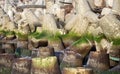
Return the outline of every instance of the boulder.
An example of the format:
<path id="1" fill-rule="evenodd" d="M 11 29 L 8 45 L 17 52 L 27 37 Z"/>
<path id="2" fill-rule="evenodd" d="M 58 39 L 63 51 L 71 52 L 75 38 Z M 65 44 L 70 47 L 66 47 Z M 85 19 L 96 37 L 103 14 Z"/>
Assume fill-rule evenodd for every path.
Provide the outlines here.
<path id="1" fill-rule="evenodd" d="M 38 51 L 39 53 L 38 57 L 39 56 L 40 57 L 45 57 L 54 56 L 55 55 L 54 48 L 49 46 L 50 47 L 40 47 Z"/>
<path id="2" fill-rule="evenodd" d="M 60 70 L 58 65 L 57 58 L 55 57 L 48 57 L 44 58 L 32 58 L 32 74 L 60 74 Z"/>
<path id="3" fill-rule="evenodd" d="M 64 55 L 61 54 L 62 57 L 63 56 L 62 60 L 60 64 L 60 67 L 62 71 L 65 67 L 81 67 L 82 65 L 83 59 L 81 55 L 77 53 L 76 53 L 73 51 L 66 51 L 62 54 Z"/>
<path id="4" fill-rule="evenodd" d="M 105 0 L 94 0 L 94 3 L 96 7 L 98 7 L 103 8 L 105 5 Z"/>
<path id="5" fill-rule="evenodd" d="M 113 9 L 113 13 L 120 14 L 120 0 L 114 0 L 113 4 L 113 8 L 111 9 Z"/>
<path id="6" fill-rule="evenodd" d="M 84 15 L 88 10 L 89 12 L 90 8 L 87 2 L 87 0 L 73 0 L 74 4 L 75 2 L 75 7 L 76 13 L 81 13 L 79 14 Z"/>
<path id="7" fill-rule="evenodd" d="M 105 0 L 106 4 L 106 7 L 108 7 L 112 8 L 114 3 L 114 0 Z"/>
<path id="8" fill-rule="evenodd" d="M 103 8 L 101 14 L 102 15 L 107 15 L 111 13 L 112 11 L 112 9 L 108 8 Z"/>
<path id="9" fill-rule="evenodd" d="M 90 52 L 89 58 L 87 64 L 87 65 L 95 70 L 105 71 L 109 69 L 110 67 L 109 59 L 109 55 L 103 52 Z"/>
<path id="10" fill-rule="evenodd" d="M 116 17 L 115 15 L 110 14 L 108 15 L 107 15 L 100 19 L 99 24 L 100 22 L 100 26 L 103 30 L 103 32 L 107 38 L 112 38 L 110 37 L 115 38 L 119 38 L 120 36 L 120 22 Z M 111 18 L 112 18 L 112 19 L 111 20 Z"/>
<path id="11" fill-rule="evenodd" d="M 45 16 L 44 14 L 43 21 L 42 25 L 43 24 L 42 26 L 43 30 L 46 30 L 54 34 L 57 32 L 57 26 L 54 16 L 50 14 L 46 14 Z"/>
<path id="12" fill-rule="evenodd" d="M 63 74 L 93 74 L 93 70 L 89 68 L 80 67 L 74 68 L 68 67 L 70 68 L 64 68 L 63 70 Z"/>
<path id="13" fill-rule="evenodd" d="M 10 68 L 12 67 L 13 61 L 15 59 L 15 55 L 11 54 L 0 54 L 0 66 L 2 66 Z"/>
<path id="14" fill-rule="evenodd" d="M 40 26 L 41 24 L 40 19 L 33 13 L 35 12 L 33 12 L 29 9 L 24 9 L 23 14 L 25 17 L 24 17 L 27 21 L 28 23 L 35 26 L 38 25 Z"/>
<path id="15" fill-rule="evenodd" d="M 30 74 L 31 72 L 31 60 L 28 58 L 17 58 L 16 60 L 15 58 L 12 66 L 12 70 L 11 74 Z"/>

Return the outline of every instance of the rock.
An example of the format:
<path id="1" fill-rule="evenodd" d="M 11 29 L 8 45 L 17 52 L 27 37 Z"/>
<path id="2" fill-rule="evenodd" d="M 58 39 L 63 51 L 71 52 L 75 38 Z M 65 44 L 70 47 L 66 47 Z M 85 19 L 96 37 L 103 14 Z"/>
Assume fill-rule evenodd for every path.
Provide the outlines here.
<path id="1" fill-rule="evenodd" d="M 0 10 L 0 17 L 4 15 L 5 13 L 1 7 Z"/>
<path id="2" fill-rule="evenodd" d="M 43 21 L 42 25 L 43 24 L 42 26 L 43 30 L 46 30 L 54 34 L 57 32 L 57 26 L 54 16 L 50 14 L 46 14 L 45 16 L 44 14 Z M 46 23 L 46 21 L 47 21 L 47 22 Z"/>
<path id="3" fill-rule="evenodd" d="M 107 40 L 103 38 L 103 39 L 100 40 L 100 42 L 95 41 L 96 49 L 98 51 L 102 51 L 109 52 L 109 51 L 112 47 L 112 42 L 110 42 Z"/>
<path id="4" fill-rule="evenodd" d="M 26 22 L 20 22 L 22 23 L 18 24 L 18 31 L 23 34 L 29 34 L 31 31 L 30 24 Z"/>
<path id="5" fill-rule="evenodd" d="M 72 17 L 73 19 L 75 15 L 74 13 L 70 13 L 66 15 L 65 18 L 65 23 L 66 23 L 70 22 L 71 18 L 73 21 Z"/>
<path id="6" fill-rule="evenodd" d="M 60 51 L 64 49 L 64 47 L 61 41 L 60 40 L 60 39 L 56 40 L 48 40 L 48 45 L 54 47 L 55 52 Z"/>
<path id="7" fill-rule="evenodd" d="M 102 15 L 107 15 L 111 13 L 112 11 L 112 9 L 108 8 L 103 8 L 101 14 Z"/>
<path id="8" fill-rule="evenodd" d="M 67 30 L 71 30 L 74 25 L 76 24 L 76 20 L 78 19 L 77 15 L 73 15 L 71 19 L 66 23 L 65 28 Z"/>
<path id="9" fill-rule="evenodd" d="M 41 33 L 42 31 L 42 27 L 36 27 L 36 32 L 37 32 Z"/>
<path id="10" fill-rule="evenodd" d="M 32 38 L 31 41 L 31 45 L 32 43 L 33 47 L 38 48 L 39 47 L 43 47 L 48 46 L 48 40 L 44 39 L 38 39 Z"/>
<path id="11" fill-rule="evenodd" d="M 103 31 L 101 27 L 100 26 L 96 27 L 92 25 L 98 25 L 96 23 L 94 24 L 95 23 L 92 24 L 88 27 L 87 32 L 93 35 L 94 36 L 96 36 L 103 33 Z"/>
<path id="12" fill-rule="evenodd" d="M 24 49 L 28 49 L 28 42 L 26 41 L 17 41 L 17 48 L 19 48 L 19 47 Z"/>
<path id="13" fill-rule="evenodd" d="M 105 5 L 105 0 L 94 0 L 94 3 L 96 7 L 98 7 L 103 8 Z"/>
<path id="14" fill-rule="evenodd" d="M 45 0 L 37 0 L 35 3 L 35 5 L 45 5 Z"/>
<path id="15" fill-rule="evenodd" d="M 92 9 L 90 10 L 94 10 L 96 7 L 94 3 L 94 0 L 87 0 L 88 3 L 90 8 Z"/>
<path id="16" fill-rule="evenodd" d="M 118 45 L 112 45 L 111 49 L 109 49 L 110 61 L 110 66 L 114 66 L 118 65 L 118 64 L 120 60 L 120 48 L 119 50 L 120 46 Z"/>
<path id="17" fill-rule="evenodd" d="M 106 2 L 106 7 L 108 7 L 112 8 L 114 3 L 114 0 L 105 0 Z"/>
<path id="18" fill-rule="evenodd" d="M 39 50 L 39 55 L 37 56 L 41 57 L 45 57 L 54 56 L 55 55 L 54 48 L 52 47 L 40 47 Z"/>
<path id="19" fill-rule="evenodd" d="M 22 19 L 21 14 L 19 13 L 15 13 L 14 18 L 14 20 L 17 24 L 19 20 Z"/>
<path id="20" fill-rule="evenodd" d="M 65 51 L 67 52 L 63 53 L 63 58 L 60 64 L 60 66 L 61 70 L 65 68 L 66 67 L 78 67 L 82 66 L 82 63 L 83 59 L 81 55 L 76 53 L 72 51 Z"/>
<path id="21" fill-rule="evenodd" d="M 7 35 L 6 38 L 6 40 L 13 40 L 17 37 L 14 35 Z"/>
<path id="22" fill-rule="evenodd" d="M 110 67 L 109 59 L 109 55 L 103 52 L 104 53 L 100 52 L 90 52 L 89 58 L 87 64 L 88 66 L 96 70 L 100 70 L 104 71 L 109 69 Z"/>
<path id="23" fill-rule="evenodd" d="M 26 58 L 17 58 L 19 59 L 14 59 L 13 65 L 12 66 L 12 70 L 11 74 L 30 74 L 31 72 L 31 60 Z"/>
<path id="24" fill-rule="evenodd" d="M 7 28 L 6 24 L 9 22 L 10 22 L 10 20 L 9 16 L 5 14 L 5 15 L 2 16 L 1 20 L 2 24 L 1 22 L 2 26 L 2 30 L 3 29 L 7 30 L 4 28 Z"/>
<path id="25" fill-rule="evenodd" d="M 75 4 L 75 9 L 77 14 L 79 14 L 83 15 L 88 11 L 90 11 L 90 8 L 87 2 L 87 0 L 73 0 L 73 1 Z"/>
<path id="26" fill-rule="evenodd" d="M 98 22 L 99 18 L 97 17 L 100 16 L 92 11 L 86 11 L 88 12 L 84 13 L 84 16 L 90 21 L 88 22 L 94 23 Z"/>
<path id="27" fill-rule="evenodd" d="M 14 31 L 17 29 L 16 24 L 13 22 L 8 22 L 6 25 L 7 30 Z"/>
<path id="28" fill-rule="evenodd" d="M 1 67 L 0 65 L 0 74 L 9 74 L 11 72 L 11 68 L 5 67 Z"/>
<path id="29" fill-rule="evenodd" d="M 81 41 L 79 40 L 76 41 L 76 42 L 79 41 L 81 43 L 78 43 L 74 45 L 75 41 L 73 44 L 72 42 L 72 46 L 69 47 L 71 51 L 73 51 L 80 54 L 83 58 L 84 57 L 90 52 L 92 45 L 93 44 L 87 41 L 88 40 L 81 39 Z M 83 42 L 81 42 L 82 40 Z M 86 42 L 84 42 L 84 41 L 85 41 Z"/>
<path id="30" fill-rule="evenodd" d="M 107 38 L 119 38 L 120 36 L 120 32 L 119 34 L 120 30 L 120 25 L 119 27 L 120 22 L 116 17 L 115 15 L 110 14 L 108 15 L 107 15 L 100 19 L 99 24 L 100 22 L 100 26 L 103 30 L 103 32 Z M 112 18 L 112 19 L 111 20 L 111 18 Z"/>
<path id="31" fill-rule="evenodd" d="M 2 44 L 2 48 L 5 49 L 5 53 L 9 53 L 10 54 L 15 52 L 15 45 L 13 44 Z"/>
<path id="32" fill-rule="evenodd" d="M 45 58 L 33 58 L 32 61 L 32 74 L 60 74 L 60 70 L 58 65 L 57 58 L 55 57 L 47 57 Z"/>
<path id="33" fill-rule="evenodd" d="M 75 68 L 64 68 L 63 70 L 63 74 L 93 74 L 93 70 L 89 68 L 79 67 Z"/>
<path id="34" fill-rule="evenodd" d="M 116 73 L 120 71 L 120 64 L 118 64 L 118 65 L 114 67 L 111 69 L 109 70 L 115 72 L 116 72 Z"/>
<path id="35" fill-rule="evenodd" d="M 113 8 L 113 13 L 118 14 L 120 14 L 120 0 L 115 0 L 113 3 L 113 7 L 112 10 Z"/>
<path id="36" fill-rule="evenodd" d="M 19 41 L 27 41 L 28 39 L 28 34 L 25 34 L 18 32 L 16 36 Z"/>
<path id="37" fill-rule="evenodd" d="M 43 14 L 45 14 L 44 10 L 45 9 L 39 8 L 35 10 L 34 13 L 37 18 L 39 18 L 42 22 Z"/>
<path id="38" fill-rule="evenodd" d="M 0 66 L 2 66 L 10 68 L 12 67 L 13 60 L 15 59 L 15 55 L 11 54 L 0 54 Z"/>
<path id="39" fill-rule="evenodd" d="M 71 21 L 67 23 L 65 27 L 66 30 L 70 30 L 75 33 L 82 35 L 82 34 L 86 33 L 86 30 L 88 26 L 89 22 L 87 18 L 82 16 L 83 15 L 76 15 L 76 17 L 74 17 L 74 18 L 70 20 Z M 79 27 L 79 28 L 78 29 L 78 27 Z"/>
<path id="40" fill-rule="evenodd" d="M 29 9 L 25 9 L 23 12 L 23 14 L 26 18 L 27 22 L 31 25 L 35 25 L 33 26 L 38 25 L 40 26 L 42 21 L 40 23 L 40 21 L 36 15 Z"/>

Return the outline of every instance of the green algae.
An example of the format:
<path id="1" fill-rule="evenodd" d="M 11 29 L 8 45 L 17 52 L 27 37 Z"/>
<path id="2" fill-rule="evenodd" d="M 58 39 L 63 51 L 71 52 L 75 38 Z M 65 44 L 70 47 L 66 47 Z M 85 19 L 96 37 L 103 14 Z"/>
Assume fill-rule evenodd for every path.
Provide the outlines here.
<path id="1" fill-rule="evenodd" d="M 54 68 L 54 67 L 57 62 L 57 58 L 55 57 L 48 57 L 44 58 L 33 58 L 32 61 L 32 65 L 36 68 Z"/>

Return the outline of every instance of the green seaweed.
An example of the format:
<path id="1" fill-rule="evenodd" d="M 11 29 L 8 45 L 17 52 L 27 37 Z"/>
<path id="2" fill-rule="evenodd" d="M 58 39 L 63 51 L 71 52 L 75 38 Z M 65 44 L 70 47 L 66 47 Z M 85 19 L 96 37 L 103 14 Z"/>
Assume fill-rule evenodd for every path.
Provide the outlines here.
<path id="1" fill-rule="evenodd" d="M 28 34 L 24 34 L 19 32 L 18 33 L 14 33 L 18 36 L 18 39 L 27 40 L 28 38 Z"/>
<path id="2" fill-rule="evenodd" d="M 113 45 L 120 45 L 120 38 L 112 38 L 108 40 L 111 42 L 113 42 Z"/>
<path id="3" fill-rule="evenodd" d="M 1 29 L 0 34 L 9 35 L 14 35 L 16 33 L 13 31 L 6 31 L 2 30 Z"/>
<path id="4" fill-rule="evenodd" d="M 102 39 L 106 38 L 104 34 L 100 34 L 96 36 L 94 36 L 94 41 L 98 42 L 99 43 Z"/>
<path id="5" fill-rule="evenodd" d="M 80 38 L 80 35 L 76 33 L 72 32 L 70 32 L 66 34 L 61 36 L 63 39 L 71 39 L 76 40 Z"/>
<path id="6" fill-rule="evenodd" d="M 72 42 L 72 46 L 76 46 L 81 44 L 84 43 L 88 43 L 88 40 L 84 37 L 82 37 L 76 41 L 73 43 Z"/>
<path id="7" fill-rule="evenodd" d="M 32 38 L 38 39 L 47 38 L 50 34 L 48 32 L 44 31 L 40 32 L 34 32 L 29 35 L 29 37 L 34 37 Z"/>

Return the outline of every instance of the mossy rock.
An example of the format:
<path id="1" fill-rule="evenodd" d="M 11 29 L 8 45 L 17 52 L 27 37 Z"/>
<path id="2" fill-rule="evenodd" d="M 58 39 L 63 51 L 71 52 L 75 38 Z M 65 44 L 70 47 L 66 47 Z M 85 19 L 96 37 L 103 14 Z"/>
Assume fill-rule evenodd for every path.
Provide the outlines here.
<path id="1" fill-rule="evenodd" d="M 61 36 L 63 40 L 65 40 L 69 39 L 70 41 L 70 39 L 75 40 L 77 40 L 82 36 L 78 34 L 73 32 L 70 32 L 66 34 Z"/>
<path id="2" fill-rule="evenodd" d="M 68 68 L 64 68 L 63 70 L 63 74 L 93 74 L 93 70 L 89 68 L 80 67 L 74 68 L 70 67 Z"/>
<path id="3" fill-rule="evenodd" d="M 63 60 L 61 61 L 60 66 L 61 70 L 66 67 L 78 67 L 82 66 L 83 58 L 78 54 L 72 51 L 67 51 L 61 56 L 63 56 Z"/>
<path id="4" fill-rule="evenodd" d="M 8 67 L 8 68 L 12 67 L 13 60 L 15 59 L 15 55 L 13 54 L 0 54 L 0 65 L 5 66 L 3 67 Z"/>
<path id="5" fill-rule="evenodd" d="M 0 35 L 6 36 L 5 35 L 5 31 L 4 30 L 0 30 Z"/>
<path id="6" fill-rule="evenodd" d="M 59 66 L 58 65 L 57 58 L 55 57 L 47 57 L 45 58 L 33 58 L 32 61 L 32 74 L 60 74 Z"/>
<path id="7" fill-rule="evenodd" d="M 96 41 L 97 43 L 101 43 L 99 42 L 103 39 L 106 39 L 106 36 L 104 34 L 100 34 L 96 36 L 94 36 L 94 41 Z"/>
<path id="8" fill-rule="evenodd" d="M 43 39 L 39 39 L 31 38 L 31 40 L 30 40 L 33 47 L 38 48 L 39 47 L 43 47 L 48 46 L 48 40 L 46 39 L 41 38 Z"/>
<path id="9" fill-rule="evenodd" d="M 18 33 L 20 32 L 16 33 L 16 35 L 18 39 L 18 40 L 23 41 L 29 40 L 28 39 L 28 34 Z"/>
<path id="10" fill-rule="evenodd" d="M 118 46 L 120 45 L 120 38 L 109 38 L 109 41 L 114 43 L 113 44 L 113 45 Z"/>
<path id="11" fill-rule="evenodd" d="M 33 38 L 38 39 L 47 38 L 50 34 L 50 33 L 46 31 L 41 31 L 43 32 L 34 32 L 29 34 L 29 38 Z"/>
<path id="12" fill-rule="evenodd" d="M 71 50 L 82 55 L 82 57 L 85 57 L 88 53 L 90 50 L 92 46 L 92 45 L 85 37 L 81 37 L 80 39 L 72 43 L 70 47 L 69 46 L 70 50 Z"/>
<path id="13" fill-rule="evenodd" d="M 0 65 L 0 74 L 11 74 L 12 68 L 5 67 L 1 67 Z"/>

